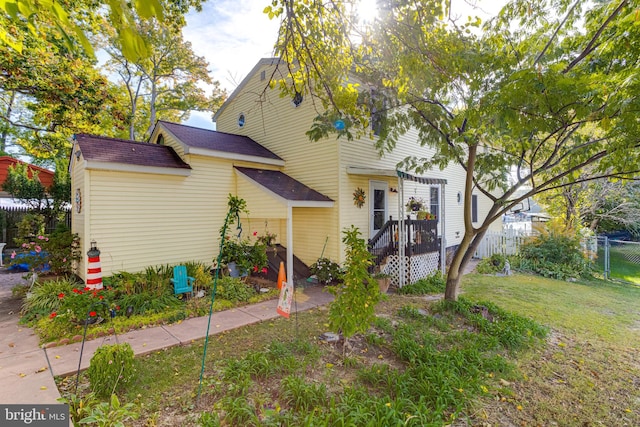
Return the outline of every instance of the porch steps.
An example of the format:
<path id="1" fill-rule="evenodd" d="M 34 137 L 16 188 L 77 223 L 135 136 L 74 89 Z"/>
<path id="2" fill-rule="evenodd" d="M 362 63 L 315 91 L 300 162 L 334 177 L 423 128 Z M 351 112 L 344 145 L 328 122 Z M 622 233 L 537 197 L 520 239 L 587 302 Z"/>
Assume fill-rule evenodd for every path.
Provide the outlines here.
<path id="1" fill-rule="evenodd" d="M 277 281 L 278 272 L 281 260 L 286 266 L 287 258 L 287 248 L 279 244 L 277 244 L 273 247 L 267 248 L 268 267 L 267 278 L 268 280 Z M 293 280 L 296 285 L 303 285 L 308 284 L 307 279 L 311 274 L 309 267 L 298 258 L 294 254 L 293 259 Z"/>

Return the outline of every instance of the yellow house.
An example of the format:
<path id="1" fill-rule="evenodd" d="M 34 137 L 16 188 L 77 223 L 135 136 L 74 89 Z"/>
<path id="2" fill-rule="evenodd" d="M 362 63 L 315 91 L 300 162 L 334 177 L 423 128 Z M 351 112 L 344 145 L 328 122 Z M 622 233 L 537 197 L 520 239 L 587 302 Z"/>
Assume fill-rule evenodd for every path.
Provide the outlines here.
<path id="1" fill-rule="evenodd" d="M 407 155 L 429 155 L 429 149 L 416 144 L 417 134 L 410 132 L 399 141 L 395 150 L 381 158 L 370 139 L 347 141 L 333 139 L 312 143 L 305 134 L 317 113 L 311 101 L 298 97 L 293 100 L 281 97 L 277 89 L 270 89 L 269 82 L 278 72 L 278 59 L 261 59 L 216 114 L 216 131 L 159 121 L 154 128 L 147 143 L 84 135 L 75 135 L 70 163 L 73 205 L 72 230 L 80 235 L 83 254 L 88 251 L 93 240 L 101 252 L 102 271 L 105 276 L 121 271 L 135 272 L 151 266 L 192 261 L 211 263 L 217 253 L 220 240 L 219 231 L 225 218 L 228 194 L 234 194 L 246 200 L 250 215 L 242 220 L 244 233 L 276 233 L 278 242 L 287 248 L 287 277 L 293 277 L 293 254 L 308 266 L 321 256 L 343 262 L 342 230 L 352 225 L 357 226 L 366 240 L 387 234 L 387 240 L 373 243 L 373 251 L 382 246 L 395 247 L 398 251 L 390 258 L 388 252 L 379 257 L 386 271 L 396 274 L 399 285 L 424 276 L 441 267 L 446 251 L 455 248 L 463 233 L 462 210 L 463 172 L 455 165 L 419 178 L 395 167 Z M 430 221 L 438 247 L 404 261 L 406 253 L 421 243 L 419 226 L 405 223 L 407 200 L 411 197 L 425 202 L 423 207 L 438 218 Z M 486 199 L 475 194 L 474 218 L 479 221 L 488 211 Z M 85 259 L 79 264 L 77 272 L 81 279 L 87 277 Z"/>

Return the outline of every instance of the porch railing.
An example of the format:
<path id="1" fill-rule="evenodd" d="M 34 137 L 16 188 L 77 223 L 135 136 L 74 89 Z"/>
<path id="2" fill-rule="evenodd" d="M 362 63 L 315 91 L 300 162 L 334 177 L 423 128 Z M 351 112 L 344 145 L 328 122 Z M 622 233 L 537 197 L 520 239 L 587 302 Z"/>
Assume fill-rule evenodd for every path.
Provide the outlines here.
<path id="1" fill-rule="evenodd" d="M 404 228 L 405 256 L 410 257 L 414 255 L 440 251 L 440 240 L 437 233 L 437 220 L 416 220 L 409 217 L 404 221 Z M 378 266 L 383 262 L 385 258 L 391 255 L 397 255 L 399 248 L 399 221 L 393 220 L 391 217 L 376 234 L 368 242 L 369 251 L 374 257 L 374 265 Z"/>

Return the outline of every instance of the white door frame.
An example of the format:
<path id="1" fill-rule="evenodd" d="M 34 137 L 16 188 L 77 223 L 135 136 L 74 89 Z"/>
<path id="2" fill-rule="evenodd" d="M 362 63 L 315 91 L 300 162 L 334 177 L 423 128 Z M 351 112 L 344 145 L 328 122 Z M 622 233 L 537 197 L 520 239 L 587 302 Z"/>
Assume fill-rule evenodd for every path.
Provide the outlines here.
<path id="1" fill-rule="evenodd" d="M 369 210 L 369 238 L 372 238 L 378 230 L 374 230 L 374 225 L 375 197 L 375 191 L 378 190 L 378 191 L 383 190 L 384 200 L 383 224 L 386 223 L 387 218 L 389 217 L 388 212 L 388 183 L 385 181 L 377 181 L 369 180 L 369 193 L 370 197 Z"/>

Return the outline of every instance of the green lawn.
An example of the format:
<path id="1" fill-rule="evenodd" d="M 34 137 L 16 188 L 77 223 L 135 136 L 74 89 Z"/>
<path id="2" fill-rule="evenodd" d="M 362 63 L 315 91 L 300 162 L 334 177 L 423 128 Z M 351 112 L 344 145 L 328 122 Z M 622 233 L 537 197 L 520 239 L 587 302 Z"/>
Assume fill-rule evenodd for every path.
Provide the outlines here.
<path id="1" fill-rule="evenodd" d="M 629 243 L 630 244 L 614 245 L 610 247 L 610 270 L 611 278 L 640 285 L 640 245 Z M 598 252 L 598 256 L 597 265 L 599 270 L 603 272 L 604 266 L 604 250 L 600 248 Z"/>
<path id="2" fill-rule="evenodd" d="M 523 379 L 515 383 L 513 399 L 520 402 L 520 410 L 499 400 L 487 401 L 485 408 L 488 419 L 502 425 L 500 418 L 506 416 L 515 425 L 601 425 L 634 426 L 640 425 L 640 363 L 638 357 L 640 350 L 640 287 L 601 281 L 592 281 L 585 283 L 573 283 L 517 274 L 510 277 L 471 275 L 464 277 L 463 296 L 493 301 L 503 308 L 532 318 L 553 329 L 547 347 L 518 358 Z"/>
<path id="3" fill-rule="evenodd" d="M 518 274 L 506 277 L 472 274 L 463 278 L 461 303 L 449 306 L 421 296 L 391 295 L 376 308 L 378 317 L 370 331 L 352 342 L 345 354 L 339 345 L 324 343 L 317 338 L 328 329 L 328 306 L 302 313 L 289 320 L 280 318 L 211 336 L 200 398 L 199 375 L 204 342 L 156 352 L 137 359 L 135 382 L 120 395 L 124 402 L 134 403 L 142 416 L 130 426 L 173 425 L 206 426 L 230 425 L 281 426 L 315 425 L 500 426 L 640 426 L 640 366 L 637 355 L 640 349 L 640 287 L 598 281 L 575 283 Z M 57 383 L 63 393 L 74 388 L 74 377 Z M 544 341 L 533 338 L 541 335 L 538 323 L 550 331 Z M 489 321 L 480 313 L 478 304 L 489 306 Z M 82 375 L 80 390 L 87 391 L 86 377 Z"/>

